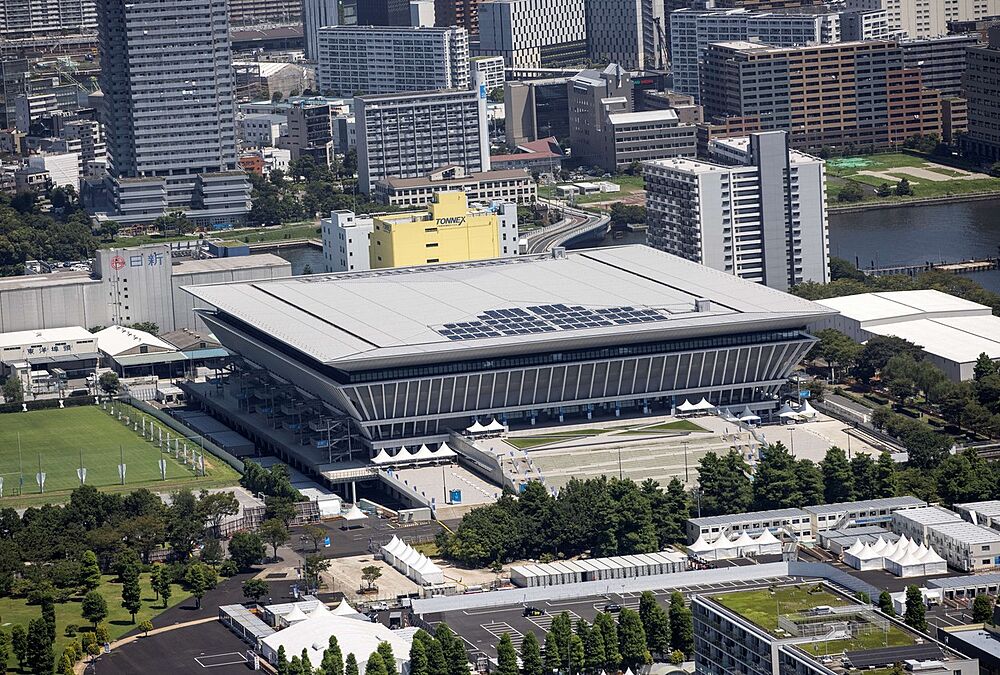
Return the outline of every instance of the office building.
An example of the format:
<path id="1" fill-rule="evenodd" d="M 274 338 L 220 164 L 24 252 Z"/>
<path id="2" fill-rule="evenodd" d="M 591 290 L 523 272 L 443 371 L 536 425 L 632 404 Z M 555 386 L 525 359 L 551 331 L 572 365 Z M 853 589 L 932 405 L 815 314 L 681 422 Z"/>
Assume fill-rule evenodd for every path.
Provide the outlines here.
<path id="1" fill-rule="evenodd" d="M 470 35 L 476 35 L 479 31 L 479 6 L 484 0 L 433 0 L 435 25 L 442 27 L 458 27 L 465 28 Z"/>
<path id="2" fill-rule="evenodd" d="M 166 244 L 120 249 L 100 249 L 91 271 L 62 270 L 54 273 L 0 278 L 0 333 L 78 326 L 88 327 L 147 322 L 156 323 L 163 332 L 182 328 L 195 329 L 203 326 L 192 311 L 196 304 L 191 296 L 179 290 L 182 285 L 291 276 L 291 264 L 275 255 L 264 254 L 230 258 L 195 260 L 174 257 Z"/>
<path id="3" fill-rule="evenodd" d="M 302 0 L 302 19 L 304 50 L 306 59 L 315 62 L 319 60 L 320 46 L 319 32 L 321 28 L 341 25 L 341 10 L 339 0 Z"/>
<path id="4" fill-rule="evenodd" d="M 505 135 L 507 144 L 512 147 L 544 138 L 554 137 L 563 142 L 568 142 L 570 137 L 568 77 L 506 82 L 504 88 Z"/>
<path id="5" fill-rule="evenodd" d="M 553 67 L 583 63 L 587 57 L 586 26 L 584 6 L 585 0 L 489 0 L 479 5 L 479 45 L 477 55 L 503 56 L 507 68 L 530 68 Z"/>
<path id="6" fill-rule="evenodd" d="M 97 30 L 97 10 L 94 0 L 0 0 L 0 36 L 6 40 L 15 40 L 29 38 L 55 37 L 66 33 L 91 33 Z"/>
<path id="7" fill-rule="evenodd" d="M 468 35 L 465 29 L 447 28 L 380 27 L 377 31 L 369 27 L 340 27 L 320 28 L 317 77 L 320 90 L 329 95 L 388 94 L 409 91 L 425 91 L 437 89 L 468 89 L 470 85 L 470 69 Z"/>
<path id="8" fill-rule="evenodd" d="M 841 36 L 840 15 L 828 10 L 790 13 L 752 12 L 745 9 L 683 9 L 670 13 L 671 64 L 674 90 L 693 96 L 697 102 L 700 92 L 700 68 L 705 50 L 710 43 L 736 41 L 752 41 L 775 47 L 799 46 L 838 42 Z"/>
<path id="9" fill-rule="evenodd" d="M 16 125 L 16 101 L 18 96 L 27 94 L 29 90 L 30 72 L 29 62 L 24 59 L 0 59 L 0 129 L 14 129 Z"/>
<path id="10" fill-rule="evenodd" d="M 641 245 L 464 263 L 304 277 L 249 284 L 223 284 L 188 288 L 199 301 L 215 308 L 202 316 L 216 337 L 248 361 L 292 382 L 355 421 L 366 445 L 397 447 L 403 439 L 447 439 L 448 429 L 464 429 L 474 416 L 532 420 L 559 416 L 559 408 L 610 414 L 616 409 L 669 410 L 676 397 L 706 397 L 720 405 L 773 406 L 771 397 L 785 382 L 791 368 L 815 341 L 803 328 L 825 310 L 813 303 L 746 282 Z"/>
<path id="11" fill-rule="evenodd" d="M 961 97 L 963 80 L 966 69 L 968 47 L 978 46 L 978 41 L 975 35 L 947 35 L 935 37 L 916 39 L 907 39 L 899 41 L 899 45 L 902 50 L 905 68 L 920 70 L 923 86 L 941 92 L 942 96 L 953 97 Z"/>
<path id="12" fill-rule="evenodd" d="M 294 161 L 305 155 L 313 157 L 323 166 L 329 165 L 332 158 L 334 133 L 333 124 L 334 107 L 325 102 L 295 101 L 286 111 L 287 122 L 285 132 L 278 138 L 278 147 L 291 151 L 291 157 Z"/>
<path id="13" fill-rule="evenodd" d="M 231 26 L 236 27 L 256 28 L 265 25 L 284 25 L 302 23 L 306 7 L 310 4 L 310 0 L 229 0 L 229 14 Z M 338 0 L 324 0 L 336 5 Z"/>
<path id="14" fill-rule="evenodd" d="M 616 63 L 629 70 L 666 69 L 666 45 L 663 40 L 664 30 L 663 0 L 585 0 L 586 35 L 589 61 L 596 64 Z"/>
<path id="15" fill-rule="evenodd" d="M 906 663 L 907 670 L 924 675 L 979 675 L 979 662 L 947 647 L 924 633 L 917 632 L 895 617 L 890 617 L 832 586 L 810 583 L 808 593 L 802 586 L 776 586 L 771 589 L 697 594 L 692 596 L 696 672 L 708 675 L 792 675 L 821 675 L 891 668 L 898 663 Z M 866 585 L 872 594 L 878 589 Z"/>
<path id="16" fill-rule="evenodd" d="M 259 148 L 274 147 L 280 137 L 288 134 L 288 119 L 287 115 L 262 114 L 241 115 L 238 123 L 239 137 L 244 147 L 254 147 Z"/>
<path id="17" fill-rule="evenodd" d="M 888 12 L 882 9 L 875 10 L 847 10 L 840 13 L 841 26 L 841 40 L 848 41 L 881 40 L 889 39 L 893 36 L 889 28 Z"/>
<path id="18" fill-rule="evenodd" d="M 487 93 L 477 73 L 476 86 L 470 90 L 450 90 L 364 96 L 355 98 L 359 189 L 365 194 L 371 194 L 374 183 L 388 177 L 416 178 L 446 166 L 459 166 L 469 173 L 490 171 L 488 128 L 486 105 Z"/>
<path id="19" fill-rule="evenodd" d="M 574 156 L 594 158 L 602 154 L 600 150 L 605 144 L 605 127 L 607 123 L 607 102 L 615 101 L 616 107 L 615 112 L 630 111 L 632 107 L 632 85 L 629 73 L 616 64 L 611 64 L 602 70 L 585 70 L 568 80 L 567 95 L 569 114 L 569 140 Z"/>
<path id="20" fill-rule="evenodd" d="M 489 92 L 493 92 L 496 89 L 504 87 L 505 81 L 505 65 L 502 57 L 498 56 L 479 56 L 473 58 L 471 63 L 472 69 L 481 73 L 483 77 L 483 81 Z"/>
<path id="21" fill-rule="evenodd" d="M 847 10 L 886 10 L 890 32 L 894 35 L 900 34 L 910 38 L 925 38 L 939 36 L 948 34 L 948 23 L 955 21 L 973 21 L 1000 14 L 1000 0 L 846 0 Z"/>
<path id="22" fill-rule="evenodd" d="M 483 172 L 468 174 L 460 167 L 446 167 L 422 177 L 412 178 L 385 178 L 375 183 L 372 197 L 376 202 L 389 205 L 410 207 L 427 205 L 432 202 L 436 192 L 460 190 L 465 193 L 471 203 L 485 203 L 500 201 L 527 205 L 535 202 L 537 198 L 537 187 L 530 173 L 522 169 Z"/>
<path id="23" fill-rule="evenodd" d="M 640 112 L 627 112 L 627 99 L 621 98 L 604 101 L 604 118 L 601 124 L 602 133 L 591 135 L 602 142 L 597 146 L 585 146 L 579 155 L 574 147 L 574 157 L 612 173 L 620 172 L 646 161 L 678 157 L 695 157 L 697 149 L 697 130 L 695 124 L 681 124 L 676 112 L 672 110 L 655 110 Z"/>
<path id="24" fill-rule="evenodd" d="M 86 119 L 78 119 L 63 123 L 59 131 L 59 136 L 67 145 L 66 151 L 79 152 L 82 172 L 85 177 L 96 178 L 102 177 L 107 167 L 107 149 L 100 123 L 94 120 Z"/>
<path id="25" fill-rule="evenodd" d="M 372 269 L 415 266 L 438 263 L 450 263 L 510 257 L 518 253 L 518 229 L 516 205 L 496 203 L 486 208 L 469 206 L 465 193 L 459 191 L 437 192 L 427 211 L 380 215 L 375 217 L 370 243 L 370 263 Z"/>
<path id="26" fill-rule="evenodd" d="M 784 132 L 754 133 L 748 138 L 721 139 L 710 142 L 710 156 L 716 163 L 687 159 L 660 160 L 644 164 L 647 195 L 647 243 L 653 247 L 737 276 L 784 291 L 805 281 L 829 282 L 824 162 L 789 148 L 787 136 Z"/>
<path id="27" fill-rule="evenodd" d="M 942 129 L 940 93 L 923 85 L 921 71 L 905 67 L 902 50 L 894 41 L 868 41 L 797 47 L 777 48 L 750 42 L 715 43 L 706 48 L 701 69 L 701 102 L 704 106 L 706 122 L 726 126 L 789 131 L 791 146 L 799 148 L 817 148 L 828 146 L 895 147 L 914 135 L 940 134 Z M 837 106 L 829 105 L 830 100 L 839 101 Z"/>
<path id="28" fill-rule="evenodd" d="M 784 10 L 820 6 L 825 4 L 823 0 L 712 0 L 711 4 L 718 8 L 744 8 L 759 11 Z M 665 10 L 668 14 L 673 11 L 688 8 L 704 8 L 709 3 L 704 0 L 664 0 Z"/>
<path id="29" fill-rule="evenodd" d="M 1000 25 L 989 28 L 989 40 L 987 45 L 972 47 L 967 50 L 967 61 L 963 89 L 967 101 L 968 129 L 963 141 L 965 153 L 986 164 L 1000 161 Z"/>
<path id="30" fill-rule="evenodd" d="M 321 223 L 325 272 L 358 271 L 470 261 L 515 256 L 518 251 L 518 226 L 516 204 L 499 202 L 470 207 L 465 193 L 460 191 L 439 191 L 434 194 L 428 210 L 359 217 L 351 211 L 335 211 Z"/>
<path id="31" fill-rule="evenodd" d="M 821 304 L 841 312 L 838 316 L 818 325 L 815 329 L 835 328 L 858 342 L 864 342 L 875 336 L 896 336 L 921 345 L 925 359 L 939 368 L 954 382 L 972 380 L 976 359 L 983 353 L 1000 362 L 1000 317 L 993 316 L 991 308 L 934 290 L 911 291 L 868 293 L 822 300 Z"/>
<path id="32" fill-rule="evenodd" d="M 99 0 L 102 114 L 109 156 L 109 187 L 115 211 L 108 215 L 123 225 L 151 222 L 168 210 L 183 210 L 197 224 L 241 224 L 250 210 L 249 182 L 237 165 L 233 79 L 226 0 L 172 0 L 157 3 Z"/>
<path id="33" fill-rule="evenodd" d="M 410 26 L 410 20 L 409 0 L 358 0 L 357 5 L 357 16 L 356 25 L 361 26 Z"/>

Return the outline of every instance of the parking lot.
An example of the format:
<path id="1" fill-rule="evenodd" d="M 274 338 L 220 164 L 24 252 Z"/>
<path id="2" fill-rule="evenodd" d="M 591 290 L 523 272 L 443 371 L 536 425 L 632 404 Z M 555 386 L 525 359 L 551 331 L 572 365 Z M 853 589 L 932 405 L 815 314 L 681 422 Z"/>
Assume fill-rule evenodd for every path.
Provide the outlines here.
<path id="1" fill-rule="evenodd" d="M 105 675 L 132 675 L 149 672 L 166 673 L 193 673 L 207 671 L 205 675 L 225 675 L 248 672 L 248 645 L 244 643 L 218 621 L 210 621 L 162 633 L 124 645 L 101 657 L 93 665 L 89 665 L 85 673 Z"/>
<path id="2" fill-rule="evenodd" d="M 496 607 L 471 610 L 459 610 L 432 615 L 427 615 L 423 618 L 433 625 L 444 621 L 465 641 L 470 652 L 474 656 L 481 652 L 490 658 L 496 658 L 496 645 L 505 632 L 509 634 L 515 647 L 519 648 L 525 634 L 531 630 L 542 644 L 554 616 L 566 611 L 574 621 L 579 618 L 591 622 L 609 604 L 616 604 L 637 611 L 641 594 L 628 592 L 623 594 L 611 594 L 567 600 L 538 602 L 535 606 L 546 613 L 541 616 L 524 617 L 524 606 Z M 802 580 L 791 577 L 779 577 L 764 581 L 744 582 L 726 582 L 715 584 L 695 585 L 681 589 L 684 594 L 714 593 L 740 589 L 764 588 L 776 584 L 796 583 Z M 668 607 L 672 590 L 653 590 L 661 606 Z"/>

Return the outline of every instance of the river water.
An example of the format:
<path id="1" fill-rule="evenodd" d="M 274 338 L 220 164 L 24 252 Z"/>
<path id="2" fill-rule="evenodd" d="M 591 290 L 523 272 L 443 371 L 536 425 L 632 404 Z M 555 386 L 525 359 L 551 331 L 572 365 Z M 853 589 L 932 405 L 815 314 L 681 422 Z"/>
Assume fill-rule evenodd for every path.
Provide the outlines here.
<path id="1" fill-rule="evenodd" d="M 829 218 L 830 253 L 865 267 L 898 265 L 986 258 L 997 256 L 1000 245 L 1000 199 L 952 204 L 904 206 L 842 214 L 832 213 Z M 294 274 L 301 274 L 308 263 L 314 273 L 323 271 L 322 252 L 308 247 L 282 250 L 277 254 L 291 261 Z M 645 232 L 627 232 L 616 240 L 610 233 L 602 240 L 586 239 L 575 242 L 573 248 L 645 243 Z M 969 274 L 969 278 L 993 291 L 1000 292 L 1000 270 Z"/>

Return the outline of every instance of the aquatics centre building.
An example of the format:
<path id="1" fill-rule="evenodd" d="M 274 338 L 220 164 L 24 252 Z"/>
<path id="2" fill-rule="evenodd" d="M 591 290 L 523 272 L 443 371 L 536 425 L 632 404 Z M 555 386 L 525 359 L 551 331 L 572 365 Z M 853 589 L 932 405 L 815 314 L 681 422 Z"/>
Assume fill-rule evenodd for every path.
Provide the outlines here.
<path id="1" fill-rule="evenodd" d="M 815 341 L 805 326 L 834 312 L 822 306 L 638 244 L 462 263 L 186 287 L 205 308 L 196 310 L 217 338 L 248 367 L 273 375 L 331 413 L 347 419 L 369 451 L 409 444 L 440 442 L 477 419 L 522 424 L 633 411 L 668 413 L 684 399 L 706 398 L 715 405 L 770 409 L 792 369 Z"/>

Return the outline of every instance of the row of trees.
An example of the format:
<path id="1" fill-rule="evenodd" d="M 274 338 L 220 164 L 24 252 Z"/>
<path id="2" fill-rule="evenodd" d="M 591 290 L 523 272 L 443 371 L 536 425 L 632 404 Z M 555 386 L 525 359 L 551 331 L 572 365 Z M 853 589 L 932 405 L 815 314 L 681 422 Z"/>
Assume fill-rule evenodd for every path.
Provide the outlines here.
<path id="1" fill-rule="evenodd" d="M 651 592 L 643 592 L 638 612 L 625 608 L 619 613 L 617 621 L 609 613 L 599 613 L 592 624 L 579 618 L 574 625 L 568 613 L 564 612 L 554 618 L 542 645 L 532 632 L 525 634 L 521 645 L 520 662 L 509 635 L 504 633 L 497 647 L 499 675 L 542 675 L 560 670 L 572 675 L 622 671 L 648 665 L 655 659 L 681 663 L 693 654 L 693 618 L 680 593 L 672 593 L 669 611 L 660 606 Z"/>
<path id="2" fill-rule="evenodd" d="M 437 542 L 443 555 L 470 565 L 479 566 L 527 557 L 573 556 L 588 551 L 597 556 L 622 555 L 654 551 L 683 537 L 688 499 L 682 484 L 675 478 L 663 491 L 657 482 L 649 480 L 640 485 L 631 480 L 600 477 L 583 480 L 572 479 L 555 497 L 539 482 L 530 482 L 518 498 L 506 493 L 496 503 L 476 508 L 466 515 L 455 533 L 441 532 Z"/>

